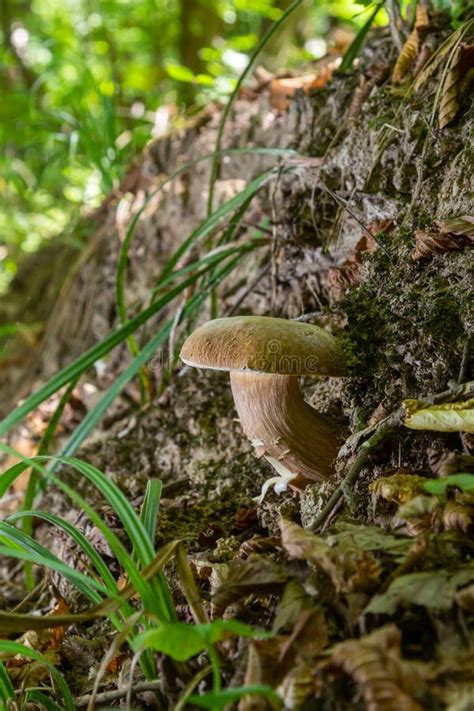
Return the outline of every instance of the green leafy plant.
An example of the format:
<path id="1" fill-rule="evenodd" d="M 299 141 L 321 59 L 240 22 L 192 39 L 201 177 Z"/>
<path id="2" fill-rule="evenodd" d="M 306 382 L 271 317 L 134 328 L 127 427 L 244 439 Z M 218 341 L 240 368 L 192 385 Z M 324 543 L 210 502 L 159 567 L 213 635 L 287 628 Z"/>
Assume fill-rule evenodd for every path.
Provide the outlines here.
<path id="1" fill-rule="evenodd" d="M 0 523 L 0 554 L 58 572 L 95 605 L 85 613 L 41 618 L 5 612 L 0 613 L 0 634 L 25 629 L 39 629 L 107 616 L 116 629 L 139 655 L 144 673 L 150 680 L 156 676 L 153 653 L 158 651 L 180 662 L 184 662 L 203 651 L 207 651 L 212 667 L 215 694 L 221 692 L 219 656 L 216 645 L 229 636 L 260 638 L 269 635 L 236 621 L 216 620 L 210 624 L 198 600 L 198 593 L 183 551 L 178 542 L 170 544 L 160 551 L 155 550 L 154 542 L 162 482 L 153 479 L 148 483 L 140 515 L 135 512 L 120 489 L 96 468 L 76 458 L 59 457 L 60 462 L 73 468 L 88 479 L 105 498 L 116 514 L 128 536 L 129 551 L 83 497 L 71 486 L 43 466 L 49 457 L 24 458 L 0 477 L 0 496 L 28 467 L 33 467 L 39 476 L 55 484 L 83 511 L 102 534 L 127 577 L 129 584 L 121 590 L 104 560 L 76 527 L 54 514 L 42 511 L 19 511 Z M 29 517 L 39 518 L 70 537 L 85 558 L 85 572 L 81 572 L 63 562 L 30 535 L 17 528 L 16 524 Z M 184 594 L 188 598 L 197 624 L 191 625 L 178 622 L 172 599 L 161 568 L 174 555 Z M 28 654 L 20 643 L 0 643 L 0 652 L 44 660 L 38 652 Z M 0 694 L 4 701 L 12 698 L 13 688 L 4 667 L 0 667 Z M 57 670 L 52 667 L 67 710 L 70 706 L 70 696 L 64 694 L 64 681 Z M 250 692 L 247 688 L 242 693 L 274 694 L 271 690 L 259 687 Z M 128 602 L 134 592 L 140 596 L 139 610 Z M 210 708 L 221 708 L 219 698 L 209 696 Z M 13 455 L 13 450 L 2 444 L 2 448 Z M 239 691 L 231 690 L 234 695 Z"/>
<path id="2" fill-rule="evenodd" d="M 445 495 L 447 489 L 452 486 L 458 488 L 464 492 L 474 491 L 474 474 L 464 473 L 457 473 L 438 479 L 429 479 L 424 484 L 424 489 L 428 492 L 440 496 Z"/>

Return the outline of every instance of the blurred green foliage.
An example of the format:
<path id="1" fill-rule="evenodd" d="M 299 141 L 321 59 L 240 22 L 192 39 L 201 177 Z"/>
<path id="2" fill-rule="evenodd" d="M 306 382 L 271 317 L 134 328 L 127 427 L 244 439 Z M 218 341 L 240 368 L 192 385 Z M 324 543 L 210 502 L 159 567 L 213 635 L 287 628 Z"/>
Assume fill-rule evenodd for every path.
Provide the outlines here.
<path id="1" fill-rule="evenodd" d="M 58 234 L 71 234 L 84 210 L 94 209 L 108 192 L 117 186 L 127 166 L 148 140 L 183 122 L 184 109 L 191 113 L 209 102 L 225 98 L 245 65 L 249 53 L 272 21 L 278 19 L 289 4 L 287 0 L 63 0 L 2 0 L 1 92 L 2 148 L 0 159 L 0 291 L 4 290 L 14 273 L 21 253 L 35 251 L 43 242 Z M 324 38 L 339 21 L 357 27 L 367 15 L 361 5 L 349 0 L 316 0 L 306 3 L 282 29 L 261 60 L 269 71 L 318 58 L 325 48 Z"/>

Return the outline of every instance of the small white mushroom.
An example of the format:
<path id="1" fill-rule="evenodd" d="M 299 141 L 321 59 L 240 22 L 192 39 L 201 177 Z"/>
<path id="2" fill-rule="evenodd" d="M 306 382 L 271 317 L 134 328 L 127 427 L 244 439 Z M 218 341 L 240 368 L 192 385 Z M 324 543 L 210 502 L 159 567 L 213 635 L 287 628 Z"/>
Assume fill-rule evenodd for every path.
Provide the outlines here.
<path id="1" fill-rule="evenodd" d="M 264 494 L 270 483 L 275 483 L 275 490 L 283 491 L 289 483 L 301 487 L 310 480 L 326 480 L 334 474 L 334 464 L 339 447 L 334 425 L 303 400 L 297 378 L 302 375 L 323 376 L 339 376 L 344 374 L 344 361 L 337 339 L 322 328 L 312 325 L 283 319 L 255 316 L 244 316 L 218 319 L 208 322 L 191 334 L 184 344 L 180 356 L 183 362 L 194 367 L 229 371 L 234 400 L 243 430 L 255 448 L 257 456 L 264 456 L 279 475 L 268 481 L 264 487 Z"/>

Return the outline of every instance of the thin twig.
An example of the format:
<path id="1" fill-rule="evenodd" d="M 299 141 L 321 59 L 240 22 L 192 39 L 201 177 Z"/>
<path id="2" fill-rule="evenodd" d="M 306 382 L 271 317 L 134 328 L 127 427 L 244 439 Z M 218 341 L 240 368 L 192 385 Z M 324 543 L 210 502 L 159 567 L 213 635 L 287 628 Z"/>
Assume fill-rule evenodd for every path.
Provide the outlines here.
<path id="1" fill-rule="evenodd" d="M 228 310 L 225 314 L 226 317 L 232 315 L 240 306 L 247 297 L 255 288 L 271 268 L 272 264 L 270 259 L 258 273 L 255 279 L 251 283 L 245 290 L 237 300 Z"/>
<path id="2" fill-rule="evenodd" d="M 323 189 L 331 196 L 340 207 L 348 212 L 351 216 L 360 226 L 377 244 L 384 252 L 386 254 L 388 254 L 387 251 L 381 242 L 368 228 L 350 207 L 341 198 L 322 182 L 320 184 Z"/>
<path id="3" fill-rule="evenodd" d="M 278 272 L 278 258 L 279 250 L 277 224 L 277 215 L 276 194 L 280 181 L 283 168 L 284 167 L 280 166 L 270 197 L 272 217 L 272 230 L 273 234 L 271 252 L 271 289 L 270 312 L 273 317 L 276 301 L 277 284 Z"/>
<path id="4" fill-rule="evenodd" d="M 464 344 L 460 367 L 457 382 L 462 384 L 466 379 L 468 373 L 470 362 L 471 351 L 472 341 L 472 334 L 468 334 Z"/>
<path id="5" fill-rule="evenodd" d="M 397 0 L 388 0 L 388 11 L 390 19 L 390 30 L 393 42 L 398 51 L 401 52 L 403 47 L 403 38 L 401 35 L 399 28 L 399 23 L 401 20 L 400 12 Z"/>
<path id="6" fill-rule="evenodd" d="M 123 629 L 113 638 L 112 642 L 102 660 L 99 668 L 97 672 L 92 693 L 88 696 L 87 711 L 94 711 L 99 696 L 98 691 L 101 681 L 106 671 L 108 666 L 123 644 L 126 640 L 130 632 L 142 615 L 142 610 L 129 617 Z"/>
<path id="7" fill-rule="evenodd" d="M 259 224 L 241 220 L 239 223 L 240 226 L 254 229 L 265 234 L 266 234 L 271 237 L 273 236 L 273 232 L 269 229 Z"/>
<path id="8" fill-rule="evenodd" d="M 325 522 L 339 503 L 340 499 L 344 496 L 346 500 L 350 500 L 352 495 L 351 487 L 353 486 L 372 451 L 387 439 L 401 424 L 401 411 L 397 410 L 380 422 L 374 434 L 360 446 L 359 450 L 346 476 L 333 493 L 326 505 L 314 522 L 312 526 L 312 530 L 318 530 Z"/>
<path id="9" fill-rule="evenodd" d="M 373 432 L 369 438 L 361 444 L 353 462 L 347 474 L 335 490 L 322 510 L 312 525 L 312 530 L 317 530 L 325 525 L 328 518 L 332 516 L 342 497 L 350 504 L 352 500 L 352 488 L 371 453 L 375 449 L 393 434 L 403 422 L 403 408 L 398 408 L 380 422 L 373 428 L 366 429 Z M 441 402 L 449 398 L 458 398 L 462 396 L 470 396 L 474 391 L 474 381 L 463 383 L 458 383 L 451 381 L 447 390 L 425 399 L 426 404 L 433 404 Z M 348 451 L 347 442 L 340 450 Z"/>
<path id="10" fill-rule="evenodd" d="M 103 692 L 96 695 L 95 700 L 96 703 L 105 703 L 125 697 L 128 691 L 128 685 L 125 687 Z M 133 692 L 135 694 L 146 691 L 153 691 L 161 689 L 161 681 L 154 680 L 154 681 L 141 682 L 134 685 Z M 77 697 L 73 700 L 77 708 L 86 707 L 89 703 L 93 695 L 91 694 L 81 696 Z"/>
<path id="11" fill-rule="evenodd" d="M 460 383 L 453 380 L 448 382 L 448 389 L 423 400 L 428 404 L 434 404 L 442 402 L 449 399 L 458 399 L 462 397 L 470 397 L 474 392 L 474 381 Z"/>

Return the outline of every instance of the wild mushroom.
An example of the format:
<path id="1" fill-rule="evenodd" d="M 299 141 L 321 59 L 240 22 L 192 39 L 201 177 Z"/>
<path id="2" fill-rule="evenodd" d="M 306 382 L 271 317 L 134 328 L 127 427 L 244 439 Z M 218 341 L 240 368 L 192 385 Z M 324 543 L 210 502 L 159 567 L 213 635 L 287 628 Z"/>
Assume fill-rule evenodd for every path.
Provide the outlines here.
<path id="1" fill-rule="evenodd" d="M 234 400 L 243 430 L 255 448 L 257 456 L 264 456 L 280 476 L 267 480 L 262 491 L 262 497 L 271 484 L 275 484 L 275 492 L 285 490 L 289 482 L 300 488 L 310 480 L 326 480 L 334 474 L 334 463 L 339 448 L 334 425 L 304 400 L 299 389 L 298 376 L 309 375 L 339 376 L 344 374 L 343 357 L 336 338 L 322 328 L 300 322 L 260 316 L 245 316 L 216 319 L 208 322 L 192 333 L 184 343 L 180 356 L 183 362 L 194 367 L 229 371 Z"/>

